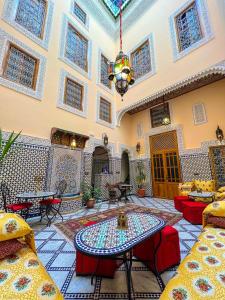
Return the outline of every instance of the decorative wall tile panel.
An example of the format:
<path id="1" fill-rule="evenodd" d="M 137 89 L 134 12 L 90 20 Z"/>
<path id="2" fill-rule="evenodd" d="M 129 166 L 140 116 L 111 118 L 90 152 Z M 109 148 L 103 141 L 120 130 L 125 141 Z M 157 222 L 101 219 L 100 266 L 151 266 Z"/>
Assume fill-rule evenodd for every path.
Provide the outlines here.
<path id="1" fill-rule="evenodd" d="M 190 181 L 194 179 L 207 180 L 211 180 L 212 178 L 209 157 L 207 154 L 194 154 L 192 155 L 184 155 L 180 157 L 181 166 L 182 172 L 183 182 Z M 200 174 L 195 176 L 194 174 Z"/>
<path id="2" fill-rule="evenodd" d="M 14 147 L 11 153 L 5 161 L 0 169 L 0 182 L 5 182 L 8 186 L 10 190 L 11 198 L 9 203 L 13 203 L 16 199 L 16 194 L 35 190 L 35 183 L 34 178 L 37 174 L 44 177 L 41 187 L 44 190 L 46 190 L 46 178 L 47 170 L 50 148 L 47 146 L 17 143 Z M 4 208 L 3 207 L 2 199 L 1 197 L 0 205 L 0 209 Z M 35 199 L 33 203 L 38 203 Z"/>
<path id="3" fill-rule="evenodd" d="M 65 193 L 75 193 L 75 194 L 80 192 L 81 172 L 82 152 L 79 150 L 72 150 L 68 148 L 54 146 L 52 150 L 53 151 L 52 158 L 52 162 L 49 163 L 52 164 L 52 168 L 49 173 L 50 181 L 50 190 L 56 190 L 56 187 L 61 180 L 65 180 L 67 183 L 67 188 Z"/>

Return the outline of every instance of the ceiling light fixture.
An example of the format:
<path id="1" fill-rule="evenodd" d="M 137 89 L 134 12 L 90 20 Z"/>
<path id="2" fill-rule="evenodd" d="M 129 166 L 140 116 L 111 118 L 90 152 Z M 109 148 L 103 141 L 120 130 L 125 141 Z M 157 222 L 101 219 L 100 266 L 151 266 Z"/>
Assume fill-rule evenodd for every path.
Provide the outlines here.
<path id="1" fill-rule="evenodd" d="M 122 48 L 122 10 L 123 0 L 121 0 L 120 5 L 120 51 L 116 58 L 116 61 L 109 64 L 109 68 L 108 73 L 109 74 L 108 78 L 109 80 L 114 82 L 115 83 L 115 87 L 117 91 L 121 96 L 123 102 L 123 95 L 128 91 L 129 85 L 130 85 L 134 84 L 135 80 L 134 79 L 134 72 L 130 64 L 129 57 L 123 53 Z"/>

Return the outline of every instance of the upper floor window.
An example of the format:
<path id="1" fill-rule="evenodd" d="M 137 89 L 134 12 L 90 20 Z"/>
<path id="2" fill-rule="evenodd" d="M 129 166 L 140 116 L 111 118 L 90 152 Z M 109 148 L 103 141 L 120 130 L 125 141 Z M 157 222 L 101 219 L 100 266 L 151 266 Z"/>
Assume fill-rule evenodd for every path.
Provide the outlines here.
<path id="1" fill-rule="evenodd" d="M 151 109 L 150 110 L 151 122 L 152 128 L 158 127 L 163 125 L 162 124 L 163 118 L 166 114 L 169 118 L 170 116 L 169 104 L 166 101 L 166 103 L 159 105 Z"/>
<path id="2" fill-rule="evenodd" d="M 43 37 L 47 7 L 47 4 L 45 0 L 19 0 L 19 1 L 16 14 L 15 21 L 25 28 L 30 32 L 36 36 L 40 38 L 44 38 Z"/>
<path id="3" fill-rule="evenodd" d="M 99 119 L 104 121 L 110 123 L 112 122 L 111 113 L 111 103 L 103 98 L 101 96 L 100 99 L 100 104 L 99 115 Z"/>
<path id="4" fill-rule="evenodd" d="M 150 53 L 149 40 L 148 40 L 145 42 L 139 47 L 134 51 L 131 54 L 131 63 L 134 70 L 134 76 L 136 80 L 148 73 L 151 72 L 151 60 Z"/>
<path id="5" fill-rule="evenodd" d="M 13 44 L 10 43 L 9 46 L 6 56 L 5 62 L 3 66 L 3 77 L 9 80 L 20 84 L 24 86 L 35 90 L 38 70 L 39 64 L 39 60 L 22 50 L 18 47 Z"/>
<path id="6" fill-rule="evenodd" d="M 189 5 L 186 9 L 176 16 L 175 21 L 176 22 L 177 36 L 178 41 L 179 51 L 182 51 L 188 48 L 193 44 L 197 42 L 202 39 L 203 35 L 201 27 L 200 21 L 196 4 L 195 0 L 191 5 Z"/>
<path id="7" fill-rule="evenodd" d="M 109 61 L 102 53 L 101 56 L 101 75 L 100 82 L 104 85 L 110 89 L 111 89 L 111 82 L 108 78 L 108 67 Z"/>
<path id="8" fill-rule="evenodd" d="M 83 24 L 86 24 L 87 19 L 87 15 L 86 14 L 76 2 L 75 3 L 74 1 L 73 12 Z"/>
<path id="9" fill-rule="evenodd" d="M 73 80 L 66 77 L 65 87 L 64 98 L 64 103 L 75 109 L 81 110 L 82 112 L 83 108 L 83 86 Z"/>
<path id="10" fill-rule="evenodd" d="M 66 45 L 65 51 L 65 55 L 68 59 L 87 72 L 88 70 L 88 58 L 87 60 L 88 54 L 88 40 L 82 35 L 70 24 L 69 23 L 68 27 Z"/>

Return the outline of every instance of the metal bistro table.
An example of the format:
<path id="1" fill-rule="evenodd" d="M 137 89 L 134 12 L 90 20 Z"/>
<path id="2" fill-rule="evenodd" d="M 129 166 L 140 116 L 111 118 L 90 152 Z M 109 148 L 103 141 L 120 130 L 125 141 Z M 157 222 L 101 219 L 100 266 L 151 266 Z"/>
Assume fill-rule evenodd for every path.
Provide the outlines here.
<path id="1" fill-rule="evenodd" d="M 187 195 L 193 198 L 206 198 L 204 199 L 211 198 L 213 203 L 214 200 L 215 194 L 214 192 L 202 192 L 200 193 L 196 191 L 192 191 L 194 192 L 191 192 Z"/>
<path id="2" fill-rule="evenodd" d="M 16 198 L 19 199 L 23 200 L 34 199 L 42 199 L 42 200 L 46 198 L 52 197 L 54 198 L 56 194 L 55 192 L 48 192 L 41 191 L 37 192 L 26 192 L 19 194 L 16 195 Z M 46 208 L 46 215 L 48 222 L 48 224 L 51 224 L 51 217 L 50 219 L 49 215 L 51 211 L 51 208 L 49 207 L 48 211 Z M 42 219 L 42 214 L 41 216 L 41 221 Z"/>
<path id="3" fill-rule="evenodd" d="M 132 289 L 133 289 L 131 273 L 132 265 L 132 261 L 140 261 L 137 259 L 133 258 L 132 252 L 132 248 L 157 233 L 160 233 L 159 243 L 155 249 L 154 262 L 155 276 L 159 277 L 163 288 L 165 287 L 161 277 L 157 269 L 157 252 L 161 242 L 161 230 L 166 226 L 165 221 L 156 216 L 146 213 L 128 213 L 128 229 L 126 230 L 117 229 L 117 216 L 109 219 L 81 229 L 76 235 L 74 240 L 75 248 L 87 255 L 93 256 L 100 259 L 104 258 L 121 259 L 125 265 L 127 281 L 128 299 L 132 300 Z M 96 269 L 98 268 L 98 263 Z"/>
<path id="4" fill-rule="evenodd" d="M 128 197 L 127 196 L 127 191 L 131 189 L 132 187 L 132 185 L 128 184 L 119 184 L 118 187 L 119 191 L 120 189 L 121 194 L 119 198 L 121 201 L 123 197 L 125 198 L 125 202 L 129 201 Z"/>

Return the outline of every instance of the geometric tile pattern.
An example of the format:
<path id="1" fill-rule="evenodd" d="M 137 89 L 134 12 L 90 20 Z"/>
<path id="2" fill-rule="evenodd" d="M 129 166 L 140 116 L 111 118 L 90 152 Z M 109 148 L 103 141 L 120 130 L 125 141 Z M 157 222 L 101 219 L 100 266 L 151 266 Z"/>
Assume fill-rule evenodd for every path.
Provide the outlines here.
<path id="1" fill-rule="evenodd" d="M 123 264 L 117 271 L 114 279 L 109 279 L 97 277 L 92 286 L 90 276 L 84 277 L 77 277 L 75 273 L 75 251 L 74 246 L 69 243 L 53 226 L 45 228 L 35 226 L 35 219 L 32 222 L 35 232 L 35 238 L 38 255 L 50 275 L 61 290 L 65 299 L 82 299 L 87 300 L 93 299 L 97 300 L 116 299 L 124 300 L 127 299 L 126 280 Z M 134 288 L 134 293 L 135 299 L 159 299 L 161 292 L 159 281 L 142 263 L 134 263 L 132 267 L 132 276 Z M 197 239 L 202 226 L 198 225 L 193 225 L 182 218 L 179 222 L 173 225 L 179 232 L 181 255 L 182 259 L 186 256 Z M 147 197 L 143 198 L 138 198 L 135 196 L 129 196 L 130 202 L 150 208 L 155 208 L 166 211 L 173 212 L 177 212 L 173 205 L 173 201 L 164 200 Z M 110 204 L 107 202 L 97 203 L 94 209 L 81 209 L 74 214 L 64 215 L 64 220 L 78 218 L 90 214 L 99 212 L 124 205 L 123 203 Z M 174 273 L 177 268 L 171 268 L 161 275 L 165 285 Z M 61 221 L 59 218 L 56 222 Z"/>
<path id="2" fill-rule="evenodd" d="M 180 156 L 181 167 L 182 171 L 183 178 L 183 182 L 191 181 L 196 178 L 196 180 L 198 178 L 202 180 L 211 180 L 212 178 L 209 157 L 207 154 L 197 154 L 193 155 L 184 155 Z M 195 173 L 200 174 L 196 177 L 194 175 Z"/>
<path id="3" fill-rule="evenodd" d="M 16 201 L 15 195 L 19 193 L 35 190 L 35 184 L 34 177 L 37 175 L 43 176 L 44 180 L 42 181 L 41 186 L 42 190 L 46 189 L 47 168 L 49 155 L 49 147 L 29 144 L 21 144 L 17 143 L 13 148 L 12 152 L 5 161 L 0 169 L 0 182 L 5 182 L 9 188 L 11 197 L 9 203 Z M 4 208 L 3 207 L 2 201 L 0 201 L 0 209 Z M 34 199 L 34 204 L 37 203 Z"/>

